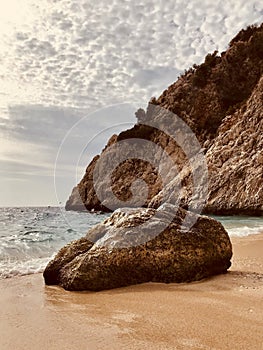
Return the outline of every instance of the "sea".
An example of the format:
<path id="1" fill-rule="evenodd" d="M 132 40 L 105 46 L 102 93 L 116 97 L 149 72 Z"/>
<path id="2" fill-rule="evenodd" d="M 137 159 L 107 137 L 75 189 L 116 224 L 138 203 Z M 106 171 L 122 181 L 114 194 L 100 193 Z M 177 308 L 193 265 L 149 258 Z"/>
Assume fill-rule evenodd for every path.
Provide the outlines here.
<path id="1" fill-rule="evenodd" d="M 69 242 L 77 239 L 85 235 L 89 228 L 104 220 L 110 214 L 100 214 L 84 212 L 65 211 L 63 207 L 13 207 L 11 208 L 0 208 L 0 279 L 42 272 L 49 261 L 54 257 L 58 250 Z M 231 237 L 235 236 L 242 237 L 263 232 L 263 217 L 213 216 L 221 222 Z"/>

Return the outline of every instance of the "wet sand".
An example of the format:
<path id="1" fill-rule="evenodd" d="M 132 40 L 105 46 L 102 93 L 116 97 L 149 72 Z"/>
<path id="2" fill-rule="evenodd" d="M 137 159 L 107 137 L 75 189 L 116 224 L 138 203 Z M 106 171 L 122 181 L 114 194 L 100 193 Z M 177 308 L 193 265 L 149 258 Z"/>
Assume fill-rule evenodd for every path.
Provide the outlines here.
<path id="1" fill-rule="evenodd" d="M 152 283 L 95 293 L 87 292 L 67 292 L 58 287 L 45 286 L 41 275 L 24 276 L 0 281 L 1 296 L 0 301 L 0 350 L 80 349 L 95 350 L 149 349 L 168 350 L 182 349 L 253 350 L 263 350 L 263 234 L 239 238 L 232 238 L 234 255 L 233 264 L 229 273 L 191 284 L 160 284 Z"/>

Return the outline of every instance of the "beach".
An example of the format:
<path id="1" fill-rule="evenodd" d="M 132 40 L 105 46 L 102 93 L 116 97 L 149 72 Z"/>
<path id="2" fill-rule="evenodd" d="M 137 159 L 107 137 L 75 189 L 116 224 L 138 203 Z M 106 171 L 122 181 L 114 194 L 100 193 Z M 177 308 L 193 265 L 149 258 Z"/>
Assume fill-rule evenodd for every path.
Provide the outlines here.
<path id="1" fill-rule="evenodd" d="M 263 240 L 263 233 L 242 238 L 231 237 L 234 255 L 231 268 L 228 273 L 190 284 L 163 284 L 151 283 L 94 293 L 88 292 L 68 292 L 59 287 L 44 285 L 42 274 L 37 274 L 0 280 L 1 295 L 0 300 L 0 350 L 39 349 L 85 349 L 89 350 L 110 349 L 168 349 L 224 349 L 255 349 L 259 350 L 263 348 Z"/>

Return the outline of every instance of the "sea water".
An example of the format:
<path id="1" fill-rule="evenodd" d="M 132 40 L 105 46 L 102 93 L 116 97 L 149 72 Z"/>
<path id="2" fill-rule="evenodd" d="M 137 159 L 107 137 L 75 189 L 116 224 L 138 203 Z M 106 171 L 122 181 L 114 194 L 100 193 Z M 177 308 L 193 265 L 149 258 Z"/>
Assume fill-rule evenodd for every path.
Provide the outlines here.
<path id="1" fill-rule="evenodd" d="M 11 277 L 17 275 L 21 275 L 41 272 L 58 250 L 70 241 L 75 240 L 85 235 L 89 228 L 105 219 L 108 215 L 98 215 L 85 212 L 66 212 L 63 208 L 55 207 L 31 207 L 21 208 L 0 208 L 0 278 Z"/>
<path id="2" fill-rule="evenodd" d="M 85 235 L 89 228 L 102 221 L 109 215 L 103 214 L 98 215 L 94 213 L 82 212 L 66 212 L 63 208 L 55 207 L 31 207 L 23 208 L 0 208 L 0 278 L 5 278 L 20 275 L 42 272 L 47 264 L 60 248 L 69 242 L 77 239 Z M 230 236 L 246 236 L 250 234 L 255 234 L 263 232 L 263 217 L 240 217 L 231 216 L 227 217 L 214 217 L 224 225 Z"/>

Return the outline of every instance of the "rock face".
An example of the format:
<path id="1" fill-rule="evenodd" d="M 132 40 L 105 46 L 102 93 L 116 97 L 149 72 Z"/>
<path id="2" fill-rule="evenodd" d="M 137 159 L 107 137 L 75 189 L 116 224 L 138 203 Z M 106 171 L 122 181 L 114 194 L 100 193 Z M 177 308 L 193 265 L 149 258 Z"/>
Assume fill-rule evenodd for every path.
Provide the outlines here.
<path id="1" fill-rule="evenodd" d="M 238 109 L 233 115 L 225 117 L 217 131 L 217 134 L 211 142 L 206 152 L 206 159 L 210 178 L 208 191 L 209 195 L 208 202 L 203 212 L 221 215 L 236 214 L 256 215 L 260 216 L 263 212 L 263 113 L 262 104 L 263 102 L 263 76 L 244 105 L 242 109 Z M 170 193 L 173 193 L 173 187 L 178 186 L 177 181 L 186 181 L 189 177 L 191 172 L 188 166 L 181 172 L 181 179 L 175 178 L 155 196 L 153 197 L 148 206 L 154 208 L 158 208 L 163 197 L 168 198 Z M 183 198 L 185 203 L 191 196 L 191 192 L 187 191 L 186 198 Z M 168 201 L 173 204 L 173 199 Z"/>
<path id="2" fill-rule="evenodd" d="M 243 108 L 239 109 L 232 115 L 224 118 L 218 130 L 218 134 L 214 139 L 206 154 L 211 179 L 209 191 L 210 196 L 206 211 L 218 214 L 234 214 L 263 215 L 263 76 L 253 91 L 250 98 L 243 104 Z"/>
<path id="3" fill-rule="evenodd" d="M 58 284 L 68 290 L 86 290 L 97 291 L 147 282 L 185 282 L 196 281 L 216 274 L 225 273 L 231 264 L 232 248 L 228 235 L 221 224 L 212 218 L 197 215 L 193 213 L 187 213 L 196 223 L 189 229 L 185 225 L 186 210 L 181 209 L 177 210 L 173 205 L 165 205 L 160 211 L 148 208 L 134 209 L 120 209 L 114 212 L 108 219 L 92 228 L 85 237 L 69 244 L 60 250 L 55 258 L 49 263 L 44 272 L 45 284 Z"/>
<path id="4" fill-rule="evenodd" d="M 227 51 L 218 56 L 216 52 L 207 56 L 204 63 L 198 66 L 195 65 L 166 90 L 158 99 L 152 98 L 151 103 L 176 114 L 190 127 L 197 137 L 206 156 L 209 174 L 209 194 L 205 212 L 216 214 L 236 214 L 263 215 L 263 162 L 262 158 L 263 140 L 263 125 L 262 121 L 263 109 L 263 25 L 256 27 L 250 27 L 240 32 L 231 42 Z M 147 121 L 157 118 L 161 126 L 163 122 L 161 115 L 154 115 L 150 104 L 146 113 L 140 109 L 136 114 L 139 123 L 131 129 L 112 136 L 102 154 L 112 145 L 131 138 L 136 138 L 148 140 L 161 147 L 175 163 L 179 170 L 185 169 L 180 179 L 185 189 L 184 193 L 179 195 L 183 206 L 187 208 L 192 193 L 191 188 L 191 177 L 187 167 L 187 160 L 184 153 L 169 135 L 148 125 L 143 125 Z M 148 191 L 144 206 L 157 208 L 160 200 L 175 184 L 178 179 L 171 178 L 171 183 L 163 185 L 156 168 L 147 162 L 140 159 L 128 159 L 121 163 L 112 174 L 112 190 L 116 197 L 125 204 L 132 196 L 131 187 L 135 180 L 139 178 L 147 183 Z M 96 156 L 87 168 L 86 172 L 83 178 L 73 191 L 66 205 L 66 210 L 81 210 L 81 209 L 110 211 L 119 206 L 109 200 L 102 204 L 94 188 L 93 171 L 101 156 Z M 107 193 L 106 184 L 102 180 L 99 186 Z M 104 162 L 104 173 L 110 166 L 110 162 Z M 172 115 L 170 122 L 172 129 L 174 121 Z M 111 160 L 116 156 L 112 151 Z"/>

